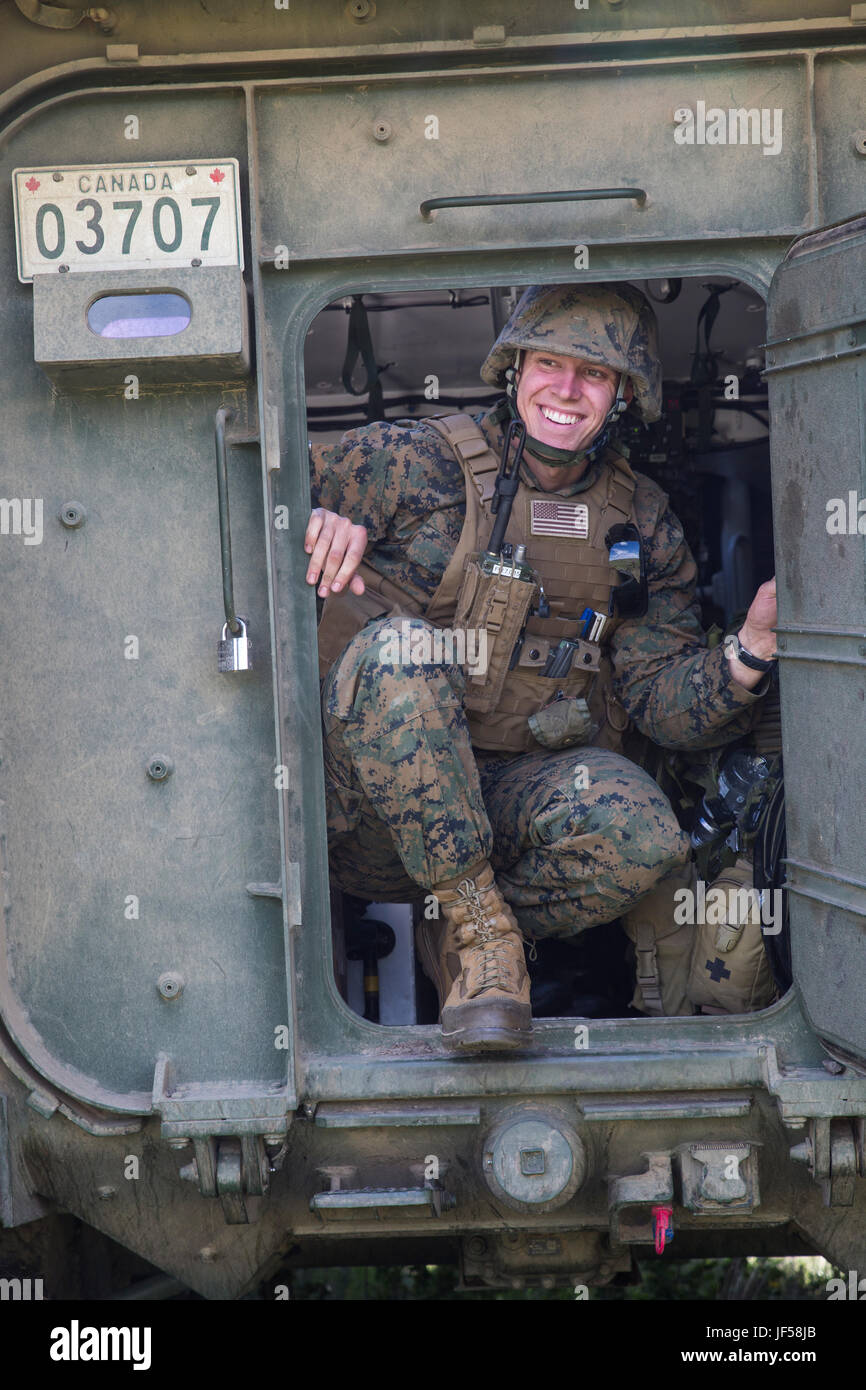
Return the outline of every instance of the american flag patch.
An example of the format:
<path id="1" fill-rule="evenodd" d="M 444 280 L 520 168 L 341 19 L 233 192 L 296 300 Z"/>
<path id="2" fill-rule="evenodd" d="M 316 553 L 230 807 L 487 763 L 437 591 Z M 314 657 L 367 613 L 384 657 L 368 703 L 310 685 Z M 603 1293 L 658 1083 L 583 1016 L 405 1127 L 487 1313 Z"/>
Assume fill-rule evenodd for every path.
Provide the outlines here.
<path id="1" fill-rule="evenodd" d="M 532 499 L 531 504 L 530 530 L 532 535 L 547 535 L 577 538 L 588 538 L 588 505 L 583 503 L 540 500 Z"/>

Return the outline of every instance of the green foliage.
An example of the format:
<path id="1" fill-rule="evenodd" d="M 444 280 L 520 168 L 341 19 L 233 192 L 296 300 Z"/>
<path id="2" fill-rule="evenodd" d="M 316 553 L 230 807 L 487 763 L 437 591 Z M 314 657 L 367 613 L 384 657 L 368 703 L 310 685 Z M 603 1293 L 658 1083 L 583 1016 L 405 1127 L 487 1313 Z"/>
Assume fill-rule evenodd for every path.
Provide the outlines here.
<path id="1" fill-rule="evenodd" d="M 638 1261 L 640 1281 L 631 1285 L 590 1288 L 589 1299 L 606 1301 L 745 1300 L 765 1301 L 826 1299 L 826 1281 L 836 1273 L 825 1261 L 815 1258 L 715 1258 L 679 1260 L 648 1255 Z M 574 1287 L 459 1290 L 459 1274 L 454 1266 L 419 1265 L 282 1271 L 280 1281 L 289 1284 L 291 1300 L 372 1301 L 575 1301 Z"/>

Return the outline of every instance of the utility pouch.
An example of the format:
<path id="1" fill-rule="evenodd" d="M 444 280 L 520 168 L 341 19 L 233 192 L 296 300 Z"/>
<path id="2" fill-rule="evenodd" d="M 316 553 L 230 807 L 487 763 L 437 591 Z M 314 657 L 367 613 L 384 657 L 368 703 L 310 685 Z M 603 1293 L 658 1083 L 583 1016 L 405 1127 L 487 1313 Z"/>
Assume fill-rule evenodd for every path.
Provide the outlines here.
<path id="1" fill-rule="evenodd" d="M 667 877 L 621 917 L 622 928 L 635 946 L 636 988 L 632 1005 L 650 1016 L 677 1016 L 693 1014 L 696 1010 L 687 990 L 695 942 L 695 926 L 677 922 L 678 896 L 684 888 L 694 892 L 695 874 L 693 863 Z"/>
<path id="2" fill-rule="evenodd" d="M 706 917 L 712 904 L 714 920 L 698 925 L 687 989 L 689 999 L 702 1013 L 720 1015 L 749 1013 L 766 1007 L 774 997 L 775 988 L 764 946 L 759 893 L 753 886 L 753 868 L 747 860 L 739 858 L 734 865 L 724 871 L 706 892 Z"/>
<path id="3" fill-rule="evenodd" d="M 454 619 L 454 629 L 486 633 L 486 660 L 479 663 L 481 669 L 474 674 L 467 672 L 464 705 L 467 710 L 477 713 L 488 713 L 496 709 L 514 652 L 531 607 L 541 592 L 532 571 L 526 564 L 510 563 L 484 552 L 467 556 Z"/>
<path id="4" fill-rule="evenodd" d="M 557 699 L 528 718 L 529 727 L 537 742 L 548 749 L 558 749 L 580 744 L 587 744 L 597 731 L 597 726 L 593 720 L 586 700 L 582 697 Z"/>

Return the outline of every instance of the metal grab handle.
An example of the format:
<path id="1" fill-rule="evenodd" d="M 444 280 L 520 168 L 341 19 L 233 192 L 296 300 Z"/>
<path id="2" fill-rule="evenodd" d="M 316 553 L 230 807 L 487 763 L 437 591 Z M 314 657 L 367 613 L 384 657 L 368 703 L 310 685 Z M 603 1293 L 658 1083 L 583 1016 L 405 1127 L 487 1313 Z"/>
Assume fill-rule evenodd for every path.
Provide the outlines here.
<path id="1" fill-rule="evenodd" d="M 421 215 L 426 218 L 437 208 L 450 207 L 501 205 L 630 198 L 641 204 L 645 203 L 647 195 L 645 190 L 638 188 L 608 188 L 596 189 L 532 193 L 449 197 L 428 199 L 420 204 Z"/>
<path id="2" fill-rule="evenodd" d="M 227 624 L 232 634 L 237 635 L 241 630 L 234 606 L 232 564 L 226 448 L 226 423 L 234 418 L 234 412 L 230 407 L 220 406 L 215 415 L 215 443 L 219 512 L 220 538 L 224 606 Z"/>

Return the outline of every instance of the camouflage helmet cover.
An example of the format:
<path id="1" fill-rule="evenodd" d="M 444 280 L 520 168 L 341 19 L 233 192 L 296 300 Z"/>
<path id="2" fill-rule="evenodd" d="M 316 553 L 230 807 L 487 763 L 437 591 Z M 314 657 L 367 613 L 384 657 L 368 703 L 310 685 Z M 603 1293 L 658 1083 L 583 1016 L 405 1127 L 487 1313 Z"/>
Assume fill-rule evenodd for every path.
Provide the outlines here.
<path id="1" fill-rule="evenodd" d="M 544 350 L 592 361 L 628 374 L 635 390 L 632 405 L 646 423 L 659 418 L 661 411 L 662 372 L 658 354 L 657 320 L 649 302 L 641 292 L 626 284 L 599 283 L 528 287 L 492 347 L 480 370 L 483 381 L 500 388 L 506 387 L 506 369 L 513 364 L 516 349 Z"/>

